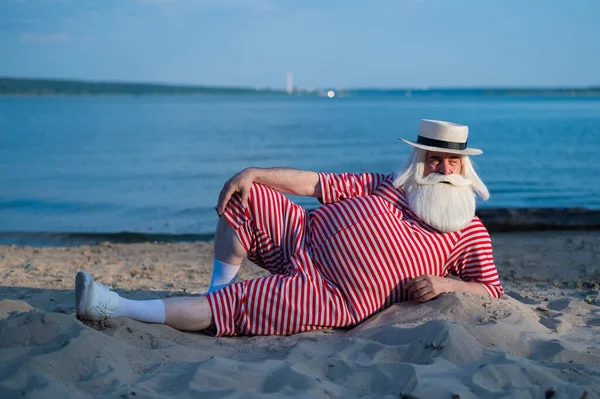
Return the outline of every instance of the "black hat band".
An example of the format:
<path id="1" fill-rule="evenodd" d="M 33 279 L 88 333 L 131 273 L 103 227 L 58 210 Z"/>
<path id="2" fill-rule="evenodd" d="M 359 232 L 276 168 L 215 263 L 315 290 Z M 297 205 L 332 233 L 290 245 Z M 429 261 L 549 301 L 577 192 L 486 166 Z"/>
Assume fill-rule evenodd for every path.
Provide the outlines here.
<path id="1" fill-rule="evenodd" d="M 419 144 L 436 147 L 441 148 L 456 150 L 465 150 L 467 147 L 467 143 L 450 142 L 446 141 L 439 140 L 427 138 L 423 137 L 419 135 L 417 141 Z"/>

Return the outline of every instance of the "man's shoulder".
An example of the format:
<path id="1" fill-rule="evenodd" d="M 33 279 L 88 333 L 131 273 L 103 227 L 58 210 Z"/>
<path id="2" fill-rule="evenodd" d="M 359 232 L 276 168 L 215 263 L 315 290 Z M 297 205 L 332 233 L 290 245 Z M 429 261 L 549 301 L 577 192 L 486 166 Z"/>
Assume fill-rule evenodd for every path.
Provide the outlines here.
<path id="1" fill-rule="evenodd" d="M 399 203 L 404 207 L 408 206 L 407 205 L 406 193 L 401 189 L 395 186 L 394 185 L 395 177 L 395 173 L 386 174 L 378 174 L 381 176 L 381 180 L 376 189 L 373 193 L 385 197 L 390 201 L 395 203 Z"/>
<path id="2" fill-rule="evenodd" d="M 476 215 L 474 215 L 471 221 L 472 225 L 473 223 L 483 225 L 483 223 L 480 218 Z"/>
<path id="3" fill-rule="evenodd" d="M 389 181 L 393 182 L 395 179 L 395 172 L 394 172 L 387 174 L 383 174 L 384 177 L 385 175 L 385 181 Z"/>
<path id="4" fill-rule="evenodd" d="M 373 175 L 376 175 L 380 177 L 381 185 L 383 185 L 387 186 L 391 188 L 395 188 L 393 184 L 393 183 L 395 179 L 395 173 L 393 172 L 388 174 L 378 173 L 373 173 Z"/>
<path id="5" fill-rule="evenodd" d="M 484 234 L 489 235 L 489 233 L 487 229 L 479 217 L 475 215 L 467 226 L 461 230 L 462 235 L 469 234 Z"/>

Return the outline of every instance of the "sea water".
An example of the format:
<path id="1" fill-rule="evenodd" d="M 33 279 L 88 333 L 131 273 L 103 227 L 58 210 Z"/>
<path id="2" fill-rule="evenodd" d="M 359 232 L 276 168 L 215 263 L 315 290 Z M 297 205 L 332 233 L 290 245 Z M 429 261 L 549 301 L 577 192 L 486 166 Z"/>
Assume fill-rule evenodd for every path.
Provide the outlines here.
<path id="1" fill-rule="evenodd" d="M 246 166 L 281 166 L 325 172 L 370 172 L 391 173 L 403 164 L 411 148 L 397 138 L 416 139 L 418 122 L 422 118 L 446 120 L 469 125 L 469 146 L 482 149 L 484 154 L 473 158 L 481 177 L 491 190 L 491 199 L 479 207 L 580 207 L 600 210 L 600 98 L 463 95 L 459 94 L 444 97 L 389 95 L 368 95 L 328 98 L 324 97 L 257 95 L 217 96 L 0 97 L 0 232 L 132 232 L 178 234 L 211 234 L 218 219 L 214 210 L 219 192 L 226 180 Z M 315 208 L 319 203 L 313 198 L 292 197 L 294 201 L 309 208 Z"/>

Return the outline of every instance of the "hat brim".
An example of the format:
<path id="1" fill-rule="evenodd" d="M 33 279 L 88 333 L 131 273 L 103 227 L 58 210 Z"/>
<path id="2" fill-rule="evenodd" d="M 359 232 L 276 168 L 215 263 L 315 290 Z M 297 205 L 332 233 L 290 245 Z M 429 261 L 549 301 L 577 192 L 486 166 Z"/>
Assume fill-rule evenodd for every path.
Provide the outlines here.
<path id="1" fill-rule="evenodd" d="M 483 153 L 483 151 L 479 149 L 475 148 L 467 148 L 463 150 L 459 150 L 449 149 L 439 147 L 429 146 L 409 141 L 402 138 L 398 139 L 412 146 L 425 150 L 431 151 L 448 153 L 462 155 L 479 155 Z"/>

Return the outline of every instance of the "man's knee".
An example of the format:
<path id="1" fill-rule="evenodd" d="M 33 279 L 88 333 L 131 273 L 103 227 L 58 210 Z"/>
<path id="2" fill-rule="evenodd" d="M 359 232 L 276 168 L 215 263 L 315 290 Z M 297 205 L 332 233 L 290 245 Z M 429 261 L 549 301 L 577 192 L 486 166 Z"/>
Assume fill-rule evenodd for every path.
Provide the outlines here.
<path id="1" fill-rule="evenodd" d="M 260 201 L 260 192 L 264 192 L 265 190 L 275 191 L 265 186 L 260 185 L 256 183 L 253 183 L 249 191 L 247 203 L 250 208 L 256 201 Z M 243 208 L 242 203 L 242 198 L 240 192 L 234 192 L 229 201 L 225 206 L 225 210 L 241 209 Z"/>

